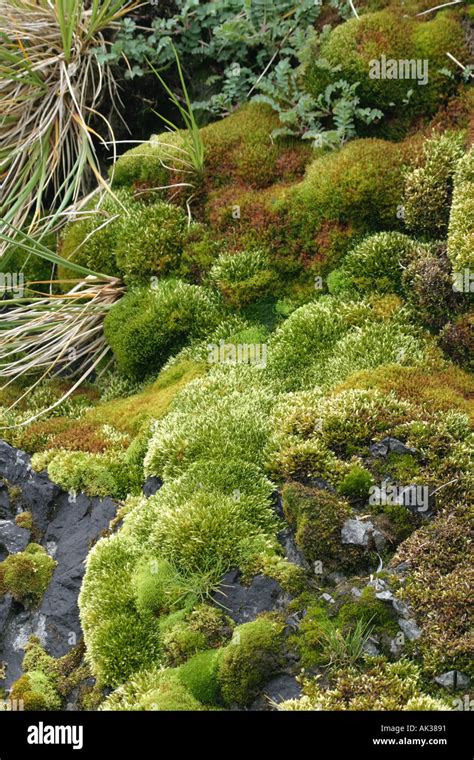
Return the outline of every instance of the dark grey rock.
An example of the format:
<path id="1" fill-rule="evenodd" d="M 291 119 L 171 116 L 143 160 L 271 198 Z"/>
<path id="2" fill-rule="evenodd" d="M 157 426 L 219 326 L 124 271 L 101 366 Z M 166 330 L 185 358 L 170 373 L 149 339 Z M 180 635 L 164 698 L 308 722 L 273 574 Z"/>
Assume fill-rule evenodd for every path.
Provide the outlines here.
<path id="1" fill-rule="evenodd" d="M 18 485 L 21 491 L 18 502 L 20 507 L 32 512 L 35 525 L 41 533 L 40 542 L 57 562 L 50 585 L 37 609 L 26 609 L 5 596 L 0 605 L 0 661 L 5 662 L 7 676 L 2 685 L 7 688 L 20 676 L 25 644 L 31 635 L 37 636 L 51 655 L 58 657 L 67 653 L 81 638 L 81 631 L 77 599 L 85 569 L 84 562 L 92 545 L 107 529 L 116 512 L 116 503 L 110 499 L 89 498 L 83 494 L 67 494 L 50 481 L 46 473 L 37 474 L 31 469 L 27 455 L 0 440 L 0 475 L 13 485 Z M 0 544 L 5 544 L 8 549 L 18 551 L 28 543 L 29 533 L 9 521 L 0 522 Z M 8 504 L 0 488 L 0 503 L 5 513 Z"/>
<path id="2" fill-rule="evenodd" d="M 312 488 L 330 491 L 331 492 L 335 492 L 335 488 L 329 483 L 325 480 L 320 478 L 309 478 L 306 484 Z"/>
<path id="3" fill-rule="evenodd" d="M 409 572 L 411 568 L 411 564 L 409 560 L 400 563 L 391 569 L 394 574 L 400 575 L 403 575 L 408 572 Z"/>
<path id="4" fill-rule="evenodd" d="M 376 598 L 382 601 L 393 602 L 394 598 L 394 597 L 393 593 L 389 590 L 382 590 L 384 591 L 376 592 L 376 595 L 375 593 Z"/>
<path id="5" fill-rule="evenodd" d="M 367 640 L 364 644 L 362 648 L 364 653 L 372 656 L 376 656 L 380 654 L 380 648 L 378 642 L 375 638 L 371 636 Z"/>
<path id="6" fill-rule="evenodd" d="M 420 638 L 422 634 L 421 630 L 413 619 L 408 619 L 398 618 L 398 624 L 401 629 L 405 635 L 409 640 L 415 640 Z"/>
<path id="7" fill-rule="evenodd" d="M 373 538 L 377 551 L 382 552 L 387 545 L 387 539 L 385 535 L 380 530 L 376 529 L 373 532 Z"/>
<path id="8" fill-rule="evenodd" d="M 24 550 L 29 543 L 30 535 L 30 531 L 16 525 L 13 521 L 5 520 L 0 520 L 0 551 L 3 546 L 8 554 L 16 553 Z"/>
<path id="9" fill-rule="evenodd" d="M 148 497 L 153 495 L 163 486 L 163 482 L 160 478 L 153 476 L 149 476 L 145 482 L 142 489 L 144 495 Z"/>
<path id="10" fill-rule="evenodd" d="M 9 618 L 13 605 L 13 600 L 10 594 L 5 595 L 0 597 L 0 639 L 1 641 L 3 631 Z"/>
<path id="11" fill-rule="evenodd" d="M 19 486 L 21 490 L 21 495 L 18 502 L 24 510 L 32 512 L 35 525 L 39 531 L 43 532 L 52 516 L 54 509 L 54 501 L 61 492 L 61 489 L 50 481 L 46 473 L 36 473 L 31 469 L 30 458 L 27 454 L 10 446 L 5 441 L 0 441 L 0 476 L 6 479 L 10 484 Z"/>
<path id="12" fill-rule="evenodd" d="M 434 677 L 436 683 L 445 688 L 460 690 L 468 689 L 470 684 L 470 677 L 457 670 L 451 670 Z"/>
<path id="13" fill-rule="evenodd" d="M 293 633 L 298 630 L 303 616 L 299 611 L 297 611 L 288 616 L 285 621 L 286 633 L 289 634 Z"/>
<path id="14" fill-rule="evenodd" d="M 286 528 L 278 533 L 278 539 L 285 551 L 285 556 L 288 561 L 303 568 L 308 569 L 309 565 L 306 560 L 303 554 L 295 542 L 294 534 L 290 528 Z"/>
<path id="15" fill-rule="evenodd" d="M 292 699 L 299 699 L 302 695 L 302 690 L 295 677 L 289 674 L 283 673 L 272 678 L 263 689 L 261 694 L 252 704 L 250 709 L 253 711 L 265 711 L 274 710 L 276 705 L 284 701 Z"/>
<path id="16" fill-rule="evenodd" d="M 9 496 L 8 489 L 5 483 L 0 483 L 0 519 L 8 519 L 12 517 L 12 509 L 10 504 L 10 500 Z"/>
<path id="17" fill-rule="evenodd" d="M 67 494 L 62 494 L 57 503 L 56 515 L 49 525 L 43 539 L 43 543 L 48 546 L 55 546 L 54 557 L 58 564 L 41 603 L 40 612 L 46 619 L 46 643 L 48 652 L 56 657 L 66 654 L 74 644 L 78 643 L 81 637 L 81 631 L 77 599 L 85 569 L 84 561 L 93 543 L 108 526 L 116 511 L 116 504 L 110 499 L 91 498 L 79 493 L 75 498 L 75 502 L 71 503 Z"/>
<path id="18" fill-rule="evenodd" d="M 328 593 L 326 592 L 324 592 L 321 596 L 320 598 L 326 602 L 330 604 L 334 604 L 335 602 L 334 598 Z"/>
<path id="19" fill-rule="evenodd" d="M 284 609 L 292 598 L 284 591 L 278 582 L 263 575 L 258 575 L 253 578 L 249 586 L 245 586 L 240 583 L 240 573 L 236 570 L 230 570 L 223 578 L 218 588 L 213 595 L 213 601 L 222 608 L 238 624 L 255 620 L 260 613 L 270 611 Z"/>
<path id="20" fill-rule="evenodd" d="M 410 609 L 407 604 L 398 598 L 394 597 L 392 603 L 394 609 L 401 617 L 405 618 L 409 618 L 411 613 Z"/>
<path id="21" fill-rule="evenodd" d="M 369 448 L 371 455 L 375 457 L 386 457 L 389 453 L 402 454 L 409 454 L 413 455 L 416 454 L 416 450 L 407 446 L 397 439 L 390 437 L 386 437 L 379 442 L 371 445 Z"/>
<path id="22" fill-rule="evenodd" d="M 347 519 L 343 525 L 341 531 L 341 540 L 343 544 L 351 544 L 364 547 L 368 546 L 374 527 L 373 523 L 369 521 L 363 521 L 356 519 Z"/>

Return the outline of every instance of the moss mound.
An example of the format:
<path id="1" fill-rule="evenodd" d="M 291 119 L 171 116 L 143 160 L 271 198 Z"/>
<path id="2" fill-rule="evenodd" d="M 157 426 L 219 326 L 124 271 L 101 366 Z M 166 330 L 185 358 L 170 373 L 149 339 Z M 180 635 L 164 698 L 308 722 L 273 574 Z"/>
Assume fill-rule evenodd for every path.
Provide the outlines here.
<path id="1" fill-rule="evenodd" d="M 329 84 L 342 78 L 351 83 L 360 82 L 358 92 L 363 105 L 380 109 L 389 115 L 401 111 L 406 123 L 419 113 L 433 114 L 444 97 L 455 89 L 452 79 L 439 71 L 442 67 L 456 74 L 454 66 L 446 57 L 446 51 L 455 50 L 454 56 L 462 58 L 465 53 L 464 35 L 458 16 L 449 13 L 440 13 L 434 19 L 420 21 L 408 18 L 394 9 L 385 9 L 372 13 L 366 13 L 358 19 L 353 17 L 333 29 L 313 55 L 313 59 L 306 68 L 305 81 L 307 90 L 316 96 Z M 396 62 L 395 77 L 389 69 L 392 61 Z M 400 71 L 398 67 L 400 62 L 404 65 L 413 63 Z M 320 59 L 326 62 L 323 66 Z"/>

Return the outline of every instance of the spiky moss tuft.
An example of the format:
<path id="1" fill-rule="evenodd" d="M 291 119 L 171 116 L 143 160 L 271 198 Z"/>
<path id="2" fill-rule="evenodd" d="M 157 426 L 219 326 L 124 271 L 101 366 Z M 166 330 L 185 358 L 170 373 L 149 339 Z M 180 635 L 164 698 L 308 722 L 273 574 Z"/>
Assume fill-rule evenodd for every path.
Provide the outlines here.
<path id="1" fill-rule="evenodd" d="M 142 547 L 131 538 L 126 539 L 121 533 L 100 540 L 92 549 L 87 558 L 86 571 L 79 598 L 82 628 L 87 649 L 86 656 L 94 676 L 104 684 L 117 687 L 138 671 L 152 666 L 158 662 L 160 652 L 158 623 L 150 623 L 150 616 L 141 617 L 137 614 L 131 581 L 132 574 L 142 555 Z"/>
<path id="2" fill-rule="evenodd" d="M 358 94 L 362 105 L 381 109 L 386 114 L 402 117 L 405 128 L 418 113 L 433 114 L 444 98 L 455 90 L 455 84 L 450 77 L 439 73 L 439 69 L 448 68 L 453 74 L 457 74 L 454 64 L 446 60 L 446 51 L 456 50 L 453 55 L 462 57 L 466 51 L 463 30 L 456 14 L 441 13 L 429 21 L 416 21 L 389 8 L 378 12 L 365 14 L 359 18 L 351 18 L 333 29 L 320 45 L 318 50 L 313 51 L 305 72 L 305 82 L 307 90 L 316 97 L 329 84 L 342 78 L 352 84 L 359 82 Z M 380 62 L 382 54 L 385 60 L 406 61 L 428 61 L 427 81 L 420 85 L 416 79 L 407 77 L 386 78 L 377 71 L 375 61 Z M 329 65 L 321 65 L 320 59 L 325 60 Z"/>
<path id="3" fill-rule="evenodd" d="M 141 206 L 133 197 L 131 193 L 125 190 L 119 190 L 113 194 L 107 192 L 103 193 L 99 198 L 93 197 L 83 209 L 78 219 L 72 221 L 67 224 L 59 240 L 59 254 L 64 258 L 103 274 L 120 277 L 122 272 L 116 260 L 117 241 L 129 215 L 135 207 Z M 58 272 L 58 279 L 77 279 L 78 274 L 60 265 Z M 67 289 L 71 288 L 71 283 L 64 283 L 63 288 Z"/>
<path id="4" fill-rule="evenodd" d="M 18 700 L 26 711 L 50 711 L 59 710 L 61 706 L 61 698 L 57 690 L 51 680 L 42 672 L 38 670 L 31 670 L 23 675 L 16 681 L 12 685 L 10 696 L 11 700 Z"/>
<path id="5" fill-rule="evenodd" d="M 474 368 L 474 314 L 472 310 L 469 313 L 462 315 L 453 321 L 445 325 L 440 334 L 440 345 L 444 352 L 454 361 L 472 372 Z"/>
<path id="6" fill-rule="evenodd" d="M 220 306 L 207 291 L 199 286 L 190 285 L 178 280 L 159 281 L 154 288 L 139 288 L 131 291 L 115 304 L 107 315 L 104 324 L 105 337 L 112 348 L 119 370 L 128 376 L 140 379 L 158 370 L 172 354 L 177 353 L 189 339 L 199 337 L 217 325 L 221 316 Z"/>
<path id="7" fill-rule="evenodd" d="M 0 570 L 2 578 L 1 584 L 3 591 L 11 593 L 15 600 L 22 603 L 38 604 L 50 583 L 53 571 L 57 564 L 40 545 L 31 542 L 24 551 L 9 555 L 0 565 Z"/>
<path id="8" fill-rule="evenodd" d="M 390 663 L 384 657 L 369 658 L 363 670 L 352 667 L 338 670 L 333 674 L 330 688 L 326 690 L 315 681 L 307 681 L 304 686 L 304 696 L 299 700 L 289 700 L 278 705 L 280 710 L 330 711 L 335 710 L 346 710 L 357 711 L 362 710 L 433 711 L 453 709 L 448 701 L 434 698 L 422 691 L 422 678 L 419 666 L 407 660 Z"/>
<path id="9" fill-rule="evenodd" d="M 374 485 L 374 481 L 370 472 L 362 466 L 354 464 L 337 486 L 338 493 L 349 500 L 357 503 L 364 502 L 369 498 L 370 488 Z"/>
<path id="10" fill-rule="evenodd" d="M 404 210 L 404 220 L 408 230 L 415 235 L 430 239 L 446 238 L 447 234 L 452 193 L 453 179 L 458 161 L 463 156 L 465 139 L 462 133 L 446 132 L 443 134 L 434 136 L 423 144 L 423 165 L 415 168 L 408 173 L 405 183 Z"/>
<path id="11" fill-rule="evenodd" d="M 406 264 L 402 276 L 402 282 L 407 300 L 411 307 L 412 312 L 420 322 L 430 328 L 439 329 L 463 307 L 463 297 L 453 290 L 453 277 L 450 263 L 444 244 L 424 249 L 420 247 L 419 254 Z"/>
<path id="12" fill-rule="evenodd" d="M 306 487 L 297 483 L 286 483 L 282 490 L 282 500 L 285 517 L 295 531 L 295 540 L 307 560 L 312 564 L 319 562 L 325 571 L 331 568 L 342 567 L 352 564 L 357 557 L 357 553 L 341 544 L 341 530 L 344 523 L 352 514 L 352 509 L 346 501 L 325 490 Z"/>
<path id="13" fill-rule="evenodd" d="M 196 700 L 205 705 L 218 705 L 220 701 L 219 668 L 221 659 L 223 655 L 223 650 L 210 649 L 206 651 L 197 653 L 179 668 L 179 678 L 181 682 L 193 696 Z"/>
<path id="14" fill-rule="evenodd" d="M 183 253 L 189 237 L 196 237 L 201 227 L 193 223 L 190 228 L 187 214 L 181 208 L 159 201 L 151 204 L 135 203 L 122 223 L 121 228 L 116 240 L 116 261 L 119 269 L 127 279 L 127 282 L 148 282 L 152 276 L 161 277 L 170 274 L 187 274 L 186 260 Z"/>
<path id="15" fill-rule="evenodd" d="M 218 678 L 223 701 L 228 705 L 248 706 L 257 695 L 258 691 L 279 667 L 281 663 L 283 626 L 279 623 L 266 618 L 262 617 L 254 621 L 239 626 L 235 629 L 231 643 L 224 649 L 220 657 Z"/>
<path id="16" fill-rule="evenodd" d="M 178 671 L 169 669 L 161 670 L 152 668 L 135 673 L 127 682 L 118 688 L 101 704 L 99 709 L 105 711 L 199 711 L 205 709 L 201 703 L 196 700 L 180 680 Z"/>
<path id="17" fill-rule="evenodd" d="M 371 312 L 370 306 L 366 304 L 346 304 L 329 297 L 322 297 L 317 302 L 308 304 L 294 311 L 272 337 L 269 344 L 268 371 L 277 377 L 287 390 L 300 388 L 310 384 L 311 365 L 326 358 L 331 353 L 333 345 L 353 324 L 363 323 Z"/>
<path id="18" fill-rule="evenodd" d="M 59 485 L 65 490 L 77 493 L 84 492 L 90 496 L 124 498 L 130 493 L 139 493 L 143 480 L 142 461 L 133 461 L 132 455 L 133 451 L 132 446 L 128 451 L 124 451 L 116 449 L 102 454 L 96 454 L 87 452 L 56 449 L 51 449 L 41 453 L 34 454 L 32 458 L 32 467 L 40 472 L 46 469 L 51 480 Z"/>
<path id="19" fill-rule="evenodd" d="M 367 369 L 394 362 L 402 364 L 419 364 L 426 360 L 430 348 L 436 354 L 433 341 L 409 324 L 405 313 L 401 311 L 386 319 L 367 301 L 346 302 L 329 296 L 320 298 L 317 302 L 306 305 L 295 311 L 274 334 L 269 342 L 268 361 L 268 373 L 288 390 L 292 390 L 319 385 L 328 389 L 359 369 Z"/>
<path id="20" fill-rule="evenodd" d="M 454 178 L 454 191 L 449 224 L 448 245 L 448 255 L 451 261 L 453 272 L 462 274 L 466 268 L 474 269 L 474 147 L 459 161 Z"/>
<path id="21" fill-rule="evenodd" d="M 215 366 L 206 377 L 195 379 L 177 396 L 167 416 L 157 424 L 151 440 L 145 462 L 146 474 L 163 476 L 166 480 L 181 474 L 193 463 L 200 459 L 218 460 L 222 462 L 233 460 L 261 464 L 267 433 L 267 420 L 275 395 L 272 389 L 263 384 L 265 370 L 254 366 Z"/>
<path id="22" fill-rule="evenodd" d="M 444 511 L 430 524 L 421 527 L 402 544 L 392 562 L 409 561 L 410 567 L 402 595 L 416 611 L 416 618 L 424 633 L 417 643 L 423 656 L 425 668 L 431 673 L 454 669 L 473 675 L 472 660 L 472 641 L 469 610 L 470 603 L 469 590 L 474 579 L 472 569 L 469 525 L 472 520 L 472 508 L 467 501 L 459 503 L 456 508 Z"/>
<path id="23" fill-rule="evenodd" d="M 209 275 L 210 281 L 221 293 L 226 301 L 236 308 L 242 308 L 266 294 L 270 293 L 276 282 L 275 272 L 271 271 L 269 259 L 265 252 L 257 250 L 242 251 L 234 254 L 222 254 L 210 270 Z"/>
<path id="24" fill-rule="evenodd" d="M 271 424 L 270 438 L 266 451 L 268 469 L 278 477 L 295 478 L 323 478 L 336 487 L 352 471 L 355 463 L 343 460 L 358 454 L 367 455 L 369 443 L 381 434 L 386 434 L 399 424 L 411 420 L 417 410 L 405 401 L 397 399 L 394 393 L 383 394 L 374 389 L 369 391 L 349 390 L 325 397 L 309 392 L 289 394 L 277 405 Z"/>
<path id="25" fill-rule="evenodd" d="M 379 293 L 402 293 L 402 287 L 401 278 L 404 266 L 415 257 L 423 248 L 418 242 L 401 233 L 395 232 L 383 232 L 369 236 L 351 250 L 344 259 L 340 268 L 331 272 L 328 278 L 328 288 L 331 294 L 337 294 L 346 292 L 353 293 L 370 294 L 375 290 Z"/>

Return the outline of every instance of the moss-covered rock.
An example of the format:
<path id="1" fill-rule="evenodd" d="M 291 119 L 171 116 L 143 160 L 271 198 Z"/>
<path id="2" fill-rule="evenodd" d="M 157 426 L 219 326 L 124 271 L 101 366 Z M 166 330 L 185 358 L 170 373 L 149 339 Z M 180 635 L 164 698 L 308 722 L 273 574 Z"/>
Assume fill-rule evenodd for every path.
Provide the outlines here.
<path id="1" fill-rule="evenodd" d="M 219 674 L 219 665 L 223 650 L 210 649 L 196 654 L 192 657 L 183 665 L 179 669 L 179 677 L 181 682 L 198 701 L 205 705 L 219 705 L 220 697 Z"/>
<path id="2" fill-rule="evenodd" d="M 163 653 L 167 664 L 171 666 L 179 665 L 198 652 L 211 648 L 213 649 L 225 643 L 231 635 L 234 625 L 233 621 L 220 609 L 206 604 L 201 604 L 176 619 L 176 614 L 160 622 L 161 637 Z"/>
<path id="3" fill-rule="evenodd" d="M 306 261 L 321 264 L 323 272 L 337 264 L 337 260 L 355 238 L 369 231 L 401 228 L 401 222 L 397 215 L 402 201 L 402 184 L 403 167 L 409 162 L 413 149 L 409 143 L 397 144 L 374 138 L 352 140 L 339 150 L 319 156 L 309 165 L 304 180 L 289 190 L 282 204 L 282 222 L 286 225 L 285 234 L 288 241 L 287 245 L 304 255 Z M 337 233 L 336 237 L 320 234 L 328 224 L 333 224 L 333 233 Z"/>
<path id="4" fill-rule="evenodd" d="M 53 571 L 57 563 L 46 552 L 40 545 L 31 542 L 23 552 L 10 555 L 0 564 L 2 580 L 1 585 L 5 592 L 9 592 L 18 602 L 38 604 L 50 582 Z"/>
<path id="5" fill-rule="evenodd" d="M 405 126 L 418 113 L 433 114 L 444 97 L 455 89 L 450 77 L 438 72 L 442 68 L 455 72 L 455 66 L 446 57 L 446 51 L 456 51 L 453 55 L 462 59 L 465 48 L 463 31 L 458 17 L 454 14 L 442 13 L 431 19 L 419 21 L 402 14 L 401 10 L 388 8 L 372 13 L 367 13 L 358 18 L 353 17 L 333 29 L 314 52 L 305 73 L 306 89 L 316 96 L 330 83 L 342 78 L 351 83 L 360 82 L 358 92 L 364 106 L 379 108 L 388 115 L 394 114 L 402 115 Z M 398 70 L 399 62 L 416 64 L 407 72 Z M 392 76 L 389 69 L 390 61 L 395 61 L 397 76 Z M 382 55 L 387 67 L 386 77 L 382 71 Z M 417 62 L 421 69 L 416 70 Z"/>
<path id="6" fill-rule="evenodd" d="M 301 175 L 306 161 L 311 153 L 311 147 L 296 140 L 284 141 L 281 145 L 271 139 L 271 132 L 279 125 L 278 116 L 270 107 L 257 103 L 251 103 L 241 107 L 229 117 L 204 127 L 201 131 L 205 157 L 203 182 L 205 190 L 231 184 L 240 184 L 258 188 L 266 187 L 279 179 L 291 180 Z M 197 181 L 189 176 L 189 168 L 186 164 L 185 145 L 186 132 L 180 131 L 176 133 L 167 132 L 154 136 L 150 140 L 127 151 L 117 161 L 112 171 L 113 181 L 116 186 L 134 187 L 158 191 L 165 186 L 171 185 L 170 190 L 160 192 L 182 201 L 193 192 L 189 187 L 182 188 L 176 187 L 181 182 Z"/>
<path id="7" fill-rule="evenodd" d="M 220 658 L 218 679 L 223 700 L 228 705 L 247 706 L 257 695 L 258 691 L 278 668 L 282 650 L 282 625 L 269 619 L 262 617 L 255 621 L 243 624 L 235 629 L 231 643 L 225 648 Z"/>
<path id="8" fill-rule="evenodd" d="M 398 631 L 398 627 L 396 617 L 390 605 L 376 598 L 374 588 L 370 587 L 366 587 L 355 601 L 347 602 L 342 605 L 338 613 L 338 624 L 344 629 L 350 629 L 359 621 L 371 626 L 376 634 L 380 636 L 394 637 Z"/>
<path id="9" fill-rule="evenodd" d="M 306 487 L 297 483 L 286 483 L 282 490 L 282 499 L 285 516 L 289 523 L 294 527 L 296 543 L 302 551 L 306 559 L 313 564 L 318 562 L 325 571 L 332 569 L 338 566 L 343 567 L 355 559 L 354 554 L 348 547 L 341 544 L 341 530 L 344 523 L 352 514 L 351 506 L 344 500 L 325 490 Z"/>
<path id="10" fill-rule="evenodd" d="M 11 691 L 11 699 L 17 700 L 23 705 L 23 709 L 29 711 L 52 711 L 60 709 L 61 703 L 60 695 L 52 682 L 43 672 L 36 670 L 30 670 L 13 683 Z"/>
<path id="11" fill-rule="evenodd" d="M 172 184 L 178 184 L 182 181 L 186 168 L 184 164 L 186 158 L 184 152 L 185 132 L 182 130 L 174 132 L 169 131 L 162 134 L 152 136 L 149 140 L 130 149 L 121 156 L 111 169 L 110 173 L 114 188 L 133 187 L 140 189 L 154 188 L 158 193 L 160 188 Z M 174 188 L 175 193 L 180 189 Z"/>
<path id="12" fill-rule="evenodd" d="M 193 697 L 191 693 L 180 680 L 178 671 L 173 669 L 156 669 L 152 668 L 140 671 L 134 675 L 125 683 L 115 690 L 100 706 L 100 710 L 109 711 L 198 711 L 205 709 L 201 703 Z"/>

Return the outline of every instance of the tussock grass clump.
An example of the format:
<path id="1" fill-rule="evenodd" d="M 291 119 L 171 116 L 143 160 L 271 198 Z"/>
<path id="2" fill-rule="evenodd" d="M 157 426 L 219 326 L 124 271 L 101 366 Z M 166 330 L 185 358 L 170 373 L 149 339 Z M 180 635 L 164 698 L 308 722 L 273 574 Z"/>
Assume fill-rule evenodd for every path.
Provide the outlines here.
<path id="1" fill-rule="evenodd" d="M 115 110 L 119 103 L 113 71 L 108 64 L 99 64 L 94 48 L 105 45 L 105 37 L 116 22 L 137 3 L 117 0 L 95 0 L 89 4 L 73 0 L 53 4 L 45 0 L 17 0 L 13 3 L 3 0 L 0 4 L 0 90 L 5 108 L 0 123 L 1 148 L 0 157 L 3 201 L 0 211 L 3 219 L 18 228 L 31 221 L 31 227 L 51 227 L 56 215 L 71 203 L 75 203 L 86 189 L 91 175 L 101 178 L 91 127 L 106 92 Z M 113 128 L 103 115 L 97 127 L 113 140 Z M 54 209 L 53 218 L 45 221 L 42 214 L 49 208 Z"/>

